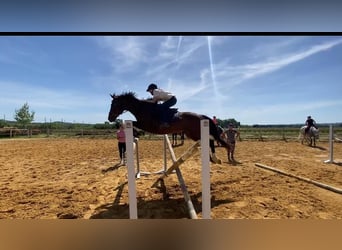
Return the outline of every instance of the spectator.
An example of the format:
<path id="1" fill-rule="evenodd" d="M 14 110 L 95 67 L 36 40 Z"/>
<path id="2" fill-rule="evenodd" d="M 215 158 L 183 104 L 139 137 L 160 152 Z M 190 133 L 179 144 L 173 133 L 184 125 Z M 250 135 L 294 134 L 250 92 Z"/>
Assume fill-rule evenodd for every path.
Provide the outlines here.
<path id="1" fill-rule="evenodd" d="M 213 116 L 213 121 L 216 126 L 218 125 L 217 119 L 216 116 Z"/>
<path id="2" fill-rule="evenodd" d="M 236 138 L 239 137 L 240 133 L 237 129 L 233 128 L 233 124 L 231 123 L 229 123 L 228 128 L 223 133 L 223 135 L 228 145 L 227 150 L 228 162 L 235 162 L 234 156 L 235 148 Z"/>

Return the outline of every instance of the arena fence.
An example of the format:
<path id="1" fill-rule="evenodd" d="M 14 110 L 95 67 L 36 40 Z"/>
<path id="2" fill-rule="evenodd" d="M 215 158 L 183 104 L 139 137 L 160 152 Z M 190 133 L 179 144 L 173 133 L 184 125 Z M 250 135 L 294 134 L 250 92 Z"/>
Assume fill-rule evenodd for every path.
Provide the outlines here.
<path id="1" fill-rule="evenodd" d="M 29 137 L 42 138 L 49 137 L 66 138 L 70 137 L 103 138 L 116 138 L 116 129 L 33 129 L 20 129 L 13 127 L 7 127 L 5 128 L 0 128 L 0 138 L 12 138 Z M 240 131 L 240 141 L 298 141 L 299 132 L 299 128 L 295 127 L 274 128 L 262 127 L 263 128 L 255 127 L 242 127 L 237 129 Z M 329 142 L 329 125 L 324 127 L 320 127 L 320 136 L 318 142 Z M 151 134 L 146 132 L 142 132 L 139 139 L 159 140 L 163 140 L 163 136 Z M 342 127 L 334 127 L 334 136 L 335 140 L 340 140 L 342 137 Z"/>

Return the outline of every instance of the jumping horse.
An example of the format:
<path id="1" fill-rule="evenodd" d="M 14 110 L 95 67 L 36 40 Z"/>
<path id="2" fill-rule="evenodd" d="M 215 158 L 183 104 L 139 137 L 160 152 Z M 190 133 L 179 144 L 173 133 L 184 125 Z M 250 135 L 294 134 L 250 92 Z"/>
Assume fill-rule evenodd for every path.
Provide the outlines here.
<path id="1" fill-rule="evenodd" d="M 316 147 L 316 139 L 319 139 L 319 129 L 314 128 L 316 127 L 311 126 L 308 132 L 306 134 L 305 131 L 307 127 L 308 126 L 302 126 L 300 129 L 299 139 L 300 137 L 301 139 L 301 143 L 304 144 L 304 140 L 309 146 L 313 146 Z"/>
<path id="2" fill-rule="evenodd" d="M 201 140 L 200 121 L 204 119 L 209 119 L 209 132 L 210 140 L 209 144 L 211 150 L 210 159 L 217 164 L 222 162 L 216 158 L 214 140 L 219 141 L 221 145 L 227 147 L 227 143 L 221 139 L 217 131 L 217 129 L 213 121 L 207 116 L 191 112 L 178 112 L 178 110 L 173 108 L 167 110 L 169 119 L 169 126 L 162 126 L 160 120 L 160 113 L 161 111 L 158 104 L 152 103 L 145 100 L 136 99 L 136 94 L 133 92 L 127 92 L 120 95 L 111 94 L 112 101 L 108 119 L 110 122 L 114 122 L 123 112 L 128 111 L 134 115 L 137 121 L 133 121 L 133 126 L 148 132 L 156 134 L 184 133 L 187 137 L 195 141 Z"/>

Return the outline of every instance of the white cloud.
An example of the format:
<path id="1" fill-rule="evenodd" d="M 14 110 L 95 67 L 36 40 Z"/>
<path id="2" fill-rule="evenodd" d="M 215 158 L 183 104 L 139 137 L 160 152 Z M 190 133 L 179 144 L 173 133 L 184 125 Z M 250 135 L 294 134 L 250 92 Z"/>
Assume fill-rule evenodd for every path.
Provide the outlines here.
<path id="1" fill-rule="evenodd" d="M 12 118 L 14 111 L 22 106 L 26 101 L 29 105 L 31 110 L 36 111 L 36 117 L 57 117 L 61 113 L 66 117 L 70 114 L 79 113 L 79 117 L 88 113 L 90 114 L 97 109 L 102 109 L 105 107 L 109 107 L 110 103 L 110 98 L 106 99 L 102 96 L 98 96 L 93 93 L 86 94 L 67 90 L 56 90 L 32 85 L 20 82 L 10 82 L 0 81 L 0 88 L 9 90 L 0 99 L 0 106 L 6 110 L 6 117 Z"/>
<path id="2" fill-rule="evenodd" d="M 110 61 L 115 72 L 121 72 L 130 71 L 136 66 L 142 62 L 147 62 L 148 56 L 143 39 L 139 39 L 139 37 L 128 37 L 130 36 L 121 37 L 115 36 L 113 37 L 106 36 L 98 40 L 100 45 L 110 51 L 108 58 Z"/>
<path id="3" fill-rule="evenodd" d="M 146 75 L 163 74 L 166 72 L 171 72 L 176 69 L 180 69 L 181 66 L 187 64 L 188 67 L 190 63 L 196 63 L 197 58 L 195 54 L 199 49 L 206 45 L 206 40 L 202 37 L 181 37 L 179 38 L 174 38 L 174 44 L 172 53 L 168 53 L 168 57 L 165 57 L 165 53 L 163 56 L 160 56 L 160 53 L 156 55 L 151 66 L 147 71 Z M 177 46 L 175 45 L 177 41 Z"/>
<path id="4" fill-rule="evenodd" d="M 332 48 L 342 43 L 342 39 L 329 42 L 307 48 L 306 50 L 295 53 L 291 53 L 284 55 L 272 56 L 271 58 L 267 58 L 260 62 L 238 65 L 233 65 L 233 62 L 229 61 L 223 61 L 219 62 L 214 65 L 215 70 L 216 82 L 218 84 L 225 89 L 229 89 L 233 86 L 240 84 L 245 80 L 254 78 L 264 74 L 270 73 L 280 69 L 289 65 L 295 63 L 315 54 Z M 202 71 L 203 78 L 209 78 L 208 74 L 211 74 L 209 68 Z"/>

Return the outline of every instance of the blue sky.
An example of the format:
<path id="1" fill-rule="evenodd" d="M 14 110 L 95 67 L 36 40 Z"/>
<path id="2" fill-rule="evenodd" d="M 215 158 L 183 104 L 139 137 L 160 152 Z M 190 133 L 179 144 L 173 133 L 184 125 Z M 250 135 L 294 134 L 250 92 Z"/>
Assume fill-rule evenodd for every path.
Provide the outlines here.
<path id="1" fill-rule="evenodd" d="M 111 100 L 109 93 L 119 94 L 125 91 L 134 91 L 140 99 L 150 97 L 146 90 L 147 84 L 154 82 L 160 87 L 174 93 L 178 99 L 176 106 L 181 111 L 190 111 L 224 119 L 234 118 L 244 124 L 280 124 L 303 123 L 309 114 L 318 122 L 327 123 L 342 122 L 342 62 L 342 37 L 335 36 L 105 36 L 0 36 L 0 43 L 0 115 L 0 119 L 14 120 L 14 112 L 26 102 L 35 113 L 35 122 L 60 121 L 83 123 L 102 123 L 107 121 Z M 135 119 L 131 114 L 125 113 L 120 119 Z"/>

